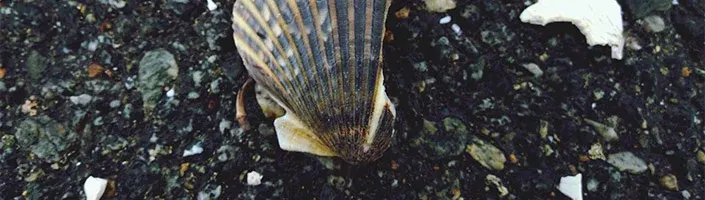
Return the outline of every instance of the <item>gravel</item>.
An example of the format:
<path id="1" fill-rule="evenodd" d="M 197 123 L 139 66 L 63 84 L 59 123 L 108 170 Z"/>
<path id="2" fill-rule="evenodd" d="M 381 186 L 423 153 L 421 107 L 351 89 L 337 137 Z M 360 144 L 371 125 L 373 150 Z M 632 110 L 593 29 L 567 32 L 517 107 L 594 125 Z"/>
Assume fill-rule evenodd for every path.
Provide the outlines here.
<path id="1" fill-rule="evenodd" d="M 368 165 L 349 165 L 339 159 L 321 159 L 311 155 L 280 150 L 271 119 L 264 118 L 253 96 L 244 95 L 251 130 L 243 130 L 235 121 L 235 94 L 248 78 L 232 39 L 231 11 L 234 0 L 192 1 L 179 0 L 147 1 L 102 0 L 98 1 L 1 1 L 0 6 L 0 132 L 0 199 L 84 199 L 83 183 L 90 177 L 100 177 L 108 181 L 101 199 L 504 199 L 544 199 L 569 198 L 558 190 L 561 177 L 582 175 L 584 199 L 704 199 L 705 122 L 705 48 L 705 7 L 700 0 L 679 0 L 677 6 L 670 0 L 622 0 L 626 39 L 641 48 L 626 48 L 623 60 L 609 59 L 609 48 L 598 46 L 586 48 L 584 36 L 569 22 L 535 26 L 520 22 L 518 16 L 527 6 L 524 1 L 459 1 L 429 10 L 427 3 L 452 2 L 427 0 L 393 1 L 387 19 L 388 40 L 384 41 L 385 87 L 397 110 L 396 136 L 382 158 Z M 258 185 L 248 185 L 248 176 L 252 171 L 262 175 Z"/>

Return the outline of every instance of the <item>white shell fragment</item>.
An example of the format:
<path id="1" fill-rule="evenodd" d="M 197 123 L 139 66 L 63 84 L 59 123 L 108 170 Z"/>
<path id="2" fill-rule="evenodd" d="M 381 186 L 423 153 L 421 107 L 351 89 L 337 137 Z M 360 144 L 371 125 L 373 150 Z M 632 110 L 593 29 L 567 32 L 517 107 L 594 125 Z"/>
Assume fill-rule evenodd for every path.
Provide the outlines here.
<path id="1" fill-rule="evenodd" d="M 456 24 L 452 24 L 451 28 L 457 35 L 461 35 L 462 33 L 462 31 L 460 27 Z"/>
<path id="2" fill-rule="evenodd" d="M 207 8 L 211 11 L 212 11 L 218 8 L 217 4 L 216 4 L 211 0 L 207 0 Z"/>
<path id="3" fill-rule="evenodd" d="M 193 145 L 190 149 L 184 150 L 184 152 L 182 157 L 186 157 L 194 155 L 200 154 L 202 153 L 204 149 L 202 148 L 200 143 Z"/>
<path id="4" fill-rule="evenodd" d="M 582 190 L 582 175 L 580 174 L 575 175 L 577 176 L 568 176 L 562 177 L 558 186 L 558 190 L 570 198 L 574 200 L 581 200 L 583 199 Z"/>
<path id="5" fill-rule="evenodd" d="M 587 43 L 591 46 L 598 45 L 607 45 L 611 46 L 611 57 L 615 59 L 622 59 L 623 55 L 624 40 L 623 33 L 623 23 L 621 13 L 621 8 L 616 0 L 539 0 L 538 2 L 528 7 L 521 13 L 520 18 L 522 22 L 544 26 L 549 23 L 556 22 L 571 22 L 585 35 Z"/>
<path id="6" fill-rule="evenodd" d="M 440 25 L 441 24 L 446 24 L 450 22 L 452 18 L 450 17 L 452 16 L 446 16 L 442 18 L 439 20 Z"/>
<path id="7" fill-rule="evenodd" d="M 87 200 L 99 200 L 102 196 L 106 188 L 108 181 L 108 180 L 102 178 L 98 178 L 91 176 L 89 177 L 88 177 L 84 184 L 84 191 Z"/>
<path id="8" fill-rule="evenodd" d="M 261 180 L 263 177 L 262 175 L 255 171 L 250 171 L 252 172 L 247 173 L 247 185 L 255 186 L 261 184 Z"/>
<path id="9" fill-rule="evenodd" d="M 533 77 L 538 77 L 542 76 L 544 72 L 543 71 L 537 64 L 533 63 L 529 63 L 525 64 L 522 64 L 523 67 L 529 71 L 535 76 Z"/>

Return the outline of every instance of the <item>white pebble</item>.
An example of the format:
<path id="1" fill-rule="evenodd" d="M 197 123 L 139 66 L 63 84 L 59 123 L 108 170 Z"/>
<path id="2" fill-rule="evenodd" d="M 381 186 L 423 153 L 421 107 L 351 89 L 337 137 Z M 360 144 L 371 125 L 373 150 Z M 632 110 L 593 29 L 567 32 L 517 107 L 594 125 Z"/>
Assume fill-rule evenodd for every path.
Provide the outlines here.
<path id="1" fill-rule="evenodd" d="M 527 64 L 523 64 L 522 66 L 529 71 L 534 74 L 534 77 L 539 77 L 543 75 L 543 71 L 541 69 L 537 64 L 533 63 L 529 63 Z"/>
<path id="2" fill-rule="evenodd" d="M 183 156 L 184 157 L 200 154 L 203 152 L 203 148 L 202 148 L 200 143 L 193 145 L 191 148 L 184 151 Z"/>
<path id="3" fill-rule="evenodd" d="M 200 95 L 198 93 L 194 92 L 190 92 L 187 96 L 188 99 L 196 99 L 200 97 Z"/>
<path id="4" fill-rule="evenodd" d="M 87 94 L 82 94 L 78 96 L 73 96 L 69 97 L 70 101 L 75 104 L 78 105 L 87 105 L 92 100 L 92 96 Z"/>
<path id="5" fill-rule="evenodd" d="M 91 176 L 86 179 L 86 180 L 84 184 L 84 191 L 87 200 L 99 200 L 102 196 L 106 188 L 108 181 L 108 180 L 102 178 L 98 178 Z"/>
<path id="6" fill-rule="evenodd" d="M 439 23 L 442 24 L 446 24 L 450 22 L 451 20 L 451 16 L 448 16 L 448 15 L 444 17 L 439 20 Z"/>
<path id="7" fill-rule="evenodd" d="M 211 11 L 212 11 L 218 8 L 217 4 L 216 4 L 211 0 L 207 0 L 207 8 Z"/>
<path id="8" fill-rule="evenodd" d="M 261 184 L 261 180 L 263 177 L 262 175 L 255 171 L 252 171 L 247 174 L 247 185 L 251 185 L 254 186 L 259 185 Z"/>
<path id="9" fill-rule="evenodd" d="M 203 76 L 204 78 L 204 73 L 201 71 L 194 71 L 192 75 L 193 81 L 194 81 L 194 85 L 195 87 L 199 87 L 202 82 Z"/>
<path id="10" fill-rule="evenodd" d="M 87 49 L 91 51 L 95 51 L 97 49 L 99 42 L 98 40 L 93 40 L 89 42 L 87 46 Z"/>
<path id="11" fill-rule="evenodd" d="M 170 98 L 174 97 L 175 96 L 175 92 L 173 88 L 171 89 L 168 91 L 167 90 L 166 96 Z"/>
<path id="12" fill-rule="evenodd" d="M 121 104 L 122 103 L 118 100 L 114 100 L 110 102 L 109 105 L 111 108 L 116 108 L 120 106 Z"/>
<path id="13" fill-rule="evenodd" d="M 664 30 L 666 25 L 665 24 L 664 19 L 657 15 L 650 15 L 652 16 L 648 16 L 643 19 L 644 25 L 645 30 L 652 32 L 660 32 Z"/>
<path id="14" fill-rule="evenodd" d="M 156 134 L 153 133 L 152 136 L 151 136 L 149 141 L 152 143 L 156 143 L 158 140 L 159 139 L 156 135 Z"/>
<path id="15" fill-rule="evenodd" d="M 681 190 L 681 193 L 685 200 L 686 199 L 690 199 L 691 195 L 687 190 L 683 190 L 682 192 Z"/>
<path id="16" fill-rule="evenodd" d="M 121 8 L 125 7 L 126 3 L 126 1 L 120 0 L 110 0 L 109 3 L 115 8 L 121 9 Z"/>
<path id="17" fill-rule="evenodd" d="M 220 133 L 226 133 L 224 132 L 226 129 L 230 129 L 232 125 L 232 122 L 228 120 L 223 119 L 219 124 L 219 129 Z"/>
<path id="18" fill-rule="evenodd" d="M 454 32 L 459 35 L 463 33 L 462 32 L 460 28 L 457 24 L 452 24 L 452 26 L 451 27 Z"/>
<path id="19" fill-rule="evenodd" d="M 566 176 L 561 178 L 560 181 L 558 188 L 559 191 L 564 194 L 570 198 L 574 200 L 581 200 L 583 199 L 582 192 L 582 175 L 580 174 L 575 175 L 577 176 Z"/>

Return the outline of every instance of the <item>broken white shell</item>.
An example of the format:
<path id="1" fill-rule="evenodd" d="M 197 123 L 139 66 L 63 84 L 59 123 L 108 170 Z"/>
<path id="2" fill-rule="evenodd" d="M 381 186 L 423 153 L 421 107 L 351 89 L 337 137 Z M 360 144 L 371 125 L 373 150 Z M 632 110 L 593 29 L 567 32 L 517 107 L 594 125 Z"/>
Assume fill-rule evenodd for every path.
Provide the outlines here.
<path id="1" fill-rule="evenodd" d="M 611 46 L 611 57 L 615 59 L 622 59 L 623 55 L 624 40 L 623 31 L 623 24 L 620 6 L 616 0 L 539 0 L 538 2 L 528 7 L 521 13 L 520 18 L 522 22 L 544 26 L 549 23 L 556 22 L 571 22 L 585 35 L 587 43 L 591 46 L 598 45 L 607 45 Z"/>
<path id="2" fill-rule="evenodd" d="M 561 178 L 558 186 L 558 190 L 570 198 L 574 200 L 581 200 L 583 199 L 582 188 L 582 175 L 580 174 L 575 175 L 577 176 L 566 176 Z"/>
<path id="3" fill-rule="evenodd" d="M 108 181 L 108 180 L 102 178 L 98 178 L 91 176 L 86 179 L 86 180 L 84 184 L 84 191 L 87 200 L 99 200 L 102 196 L 106 188 Z"/>

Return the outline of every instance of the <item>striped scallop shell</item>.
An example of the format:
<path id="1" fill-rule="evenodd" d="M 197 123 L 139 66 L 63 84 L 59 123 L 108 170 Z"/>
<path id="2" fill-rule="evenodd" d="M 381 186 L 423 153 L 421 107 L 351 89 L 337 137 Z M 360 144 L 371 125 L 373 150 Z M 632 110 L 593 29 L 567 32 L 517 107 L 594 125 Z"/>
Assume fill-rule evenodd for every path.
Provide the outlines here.
<path id="1" fill-rule="evenodd" d="M 237 0 L 233 10 L 234 41 L 251 77 L 281 106 L 286 110 L 286 115 L 275 120 L 275 126 L 281 147 L 286 150 L 305 152 L 325 156 L 338 156 L 352 163 L 371 161 L 379 158 L 388 147 L 392 136 L 395 111 L 384 90 L 382 68 L 382 42 L 387 11 L 391 0 Z"/>

